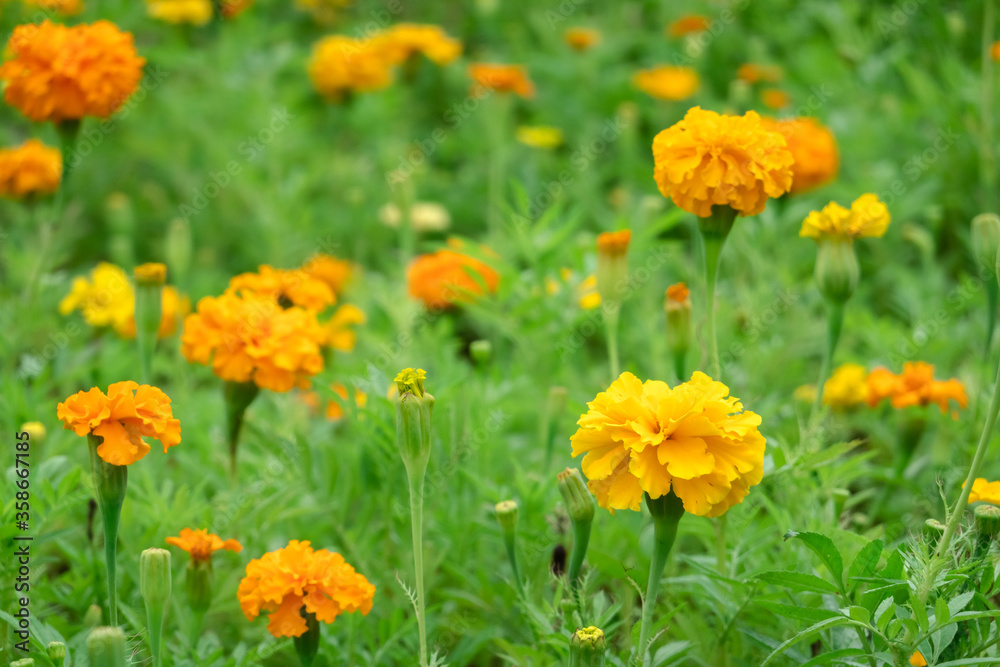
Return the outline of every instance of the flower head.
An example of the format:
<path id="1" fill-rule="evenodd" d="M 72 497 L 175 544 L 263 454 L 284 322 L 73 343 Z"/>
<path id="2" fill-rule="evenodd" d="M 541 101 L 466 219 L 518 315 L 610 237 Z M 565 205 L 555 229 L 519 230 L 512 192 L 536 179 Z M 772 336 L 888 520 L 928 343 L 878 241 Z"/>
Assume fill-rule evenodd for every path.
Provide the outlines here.
<path id="1" fill-rule="evenodd" d="M 392 64 L 389 55 L 376 38 L 368 39 L 358 39 L 337 35 L 322 38 L 314 47 L 308 66 L 308 73 L 317 91 L 326 98 L 334 100 L 340 99 L 346 92 L 368 92 L 383 89 L 391 83 L 392 77 L 391 68 Z"/>
<path id="2" fill-rule="evenodd" d="M 135 267 L 134 272 L 134 276 L 137 283 L 141 283 L 159 285 L 163 285 L 166 280 L 167 268 L 163 263 L 150 262 Z"/>
<path id="3" fill-rule="evenodd" d="M 46 146 L 38 140 L 31 139 L 14 149 L 0 149 L 0 197 L 21 198 L 51 194 L 58 190 L 61 181 L 62 169 L 62 159 L 60 150 Z"/>
<path id="4" fill-rule="evenodd" d="M 323 549 L 313 550 L 308 541 L 291 540 L 287 547 L 267 553 L 259 559 L 252 560 L 246 567 L 246 576 L 240 583 L 237 594 L 242 610 L 248 620 L 253 621 L 263 612 L 270 612 L 268 630 L 274 637 L 299 637 L 308 630 L 302 611 L 303 607 L 323 623 L 333 623 L 340 613 L 359 611 L 365 616 L 371 611 L 375 587 L 344 560 L 340 554 Z"/>
<path id="5" fill-rule="evenodd" d="M 909 664 L 913 667 L 926 667 L 927 663 L 923 656 L 921 652 L 917 651 L 912 654 L 909 660 Z"/>
<path id="6" fill-rule="evenodd" d="M 689 300 L 690 291 L 684 282 L 679 282 L 668 287 L 666 291 L 666 299 L 671 302 L 681 304 Z"/>
<path id="7" fill-rule="evenodd" d="M 211 19 L 214 11 L 212 0 L 146 0 L 148 13 L 150 17 L 172 24 L 187 24 L 201 26 L 207 24 Z"/>
<path id="8" fill-rule="evenodd" d="M 793 182 L 790 192 L 796 194 L 811 190 L 830 181 L 836 177 L 839 167 L 839 155 L 836 141 L 831 131 L 813 118 L 803 117 L 778 121 L 770 121 L 772 128 L 784 136 L 794 159 L 793 170 Z"/>
<path id="9" fill-rule="evenodd" d="M 475 83 L 486 88 L 500 93 L 513 92 L 524 98 L 532 98 L 535 93 L 534 85 L 528 77 L 526 69 L 522 66 L 497 64 L 476 63 L 469 66 L 469 74 Z"/>
<path id="10" fill-rule="evenodd" d="M 598 30 L 594 29 L 578 27 L 570 27 L 565 30 L 564 35 L 565 42 L 573 49 L 579 51 L 584 51 L 591 48 L 600 42 L 601 38 L 601 34 Z"/>
<path id="11" fill-rule="evenodd" d="M 256 272 L 243 273 L 232 278 L 227 291 L 242 294 L 250 294 L 271 299 L 283 307 L 295 305 L 300 306 L 312 312 L 319 312 L 336 302 L 336 295 L 328 282 L 317 275 L 316 271 L 276 269 L 268 265 L 261 265 Z"/>
<path id="12" fill-rule="evenodd" d="M 661 193 L 683 209 L 700 217 L 709 217 L 713 205 L 727 205 L 745 215 L 755 215 L 764 209 L 768 198 L 781 196 L 791 187 L 793 159 L 784 139 L 779 133 L 769 130 L 755 112 L 749 111 L 743 116 L 728 116 L 694 107 L 688 111 L 683 120 L 658 134 L 653 143 L 655 166 L 654 177 Z"/>
<path id="13" fill-rule="evenodd" d="M 831 202 L 820 211 L 811 211 L 803 222 L 799 237 L 808 237 L 818 240 L 830 238 L 853 239 L 869 237 L 883 237 L 891 219 L 887 207 L 873 194 L 868 193 L 861 196 L 853 202 L 850 209 L 846 209 L 835 202 Z"/>
<path id="14" fill-rule="evenodd" d="M 96 387 L 69 397 L 57 406 L 57 416 L 64 424 L 65 429 L 73 430 L 78 436 L 93 435 L 103 438 L 103 442 L 96 449 L 98 455 L 107 463 L 120 466 L 130 465 L 141 459 L 151 450 L 143 438 L 147 437 L 159 440 L 165 451 L 181 442 L 180 421 L 173 418 L 170 398 L 158 388 L 148 385 L 139 385 L 132 380 L 111 384 L 106 394 Z"/>
<path id="15" fill-rule="evenodd" d="M 424 392 L 423 385 L 427 373 L 422 369 L 407 368 L 400 371 L 397 375 L 394 380 L 397 390 L 400 395 L 407 392 L 422 397 Z"/>
<path id="16" fill-rule="evenodd" d="M 393 26 L 377 36 L 380 48 L 384 50 L 389 61 L 393 63 L 401 63 L 418 54 L 422 54 L 437 65 L 445 65 L 453 61 L 461 55 L 462 49 L 461 42 L 449 36 L 440 26 L 403 23 Z"/>
<path id="17" fill-rule="evenodd" d="M 550 149 L 558 147 L 563 141 L 563 131 L 557 127 L 545 126 L 519 126 L 516 132 L 516 138 L 519 143 L 532 147 Z"/>
<path id="18" fill-rule="evenodd" d="M 873 408 L 886 398 L 890 399 L 891 405 L 897 409 L 914 406 L 938 405 L 942 413 L 947 412 L 949 400 L 955 401 L 962 409 L 967 408 L 968 400 L 963 384 L 958 380 L 953 378 L 946 381 L 934 380 L 934 366 L 925 362 L 908 362 L 904 364 L 902 375 L 896 375 L 884 368 L 878 368 L 870 372 L 867 379 L 868 404 Z"/>
<path id="19" fill-rule="evenodd" d="M 301 270 L 327 284 L 333 292 L 336 297 L 343 292 L 356 270 L 355 266 L 349 261 L 326 254 L 317 254 L 311 258 L 302 266 Z"/>
<path id="20" fill-rule="evenodd" d="M 986 478 L 978 478 L 974 480 L 969 497 L 968 502 L 986 502 L 995 505 L 1000 505 L 1000 481 L 989 482 Z M 963 482 L 963 488 L 966 486 Z"/>
<path id="21" fill-rule="evenodd" d="M 253 382 L 259 387 L 279 392 L 289 391 L 295 386 L 307 386 L 309 377 L 322 371 L 324 364 L 321 348 L 326 336 L 314 313 L 297 306 L 284 309 L 273 299 L 251 293 L 246 295 L 228 292 L 219 297 L 205 297 L 198 303 L 197 311 L 185 318 L 181 351 L 189 361 L 211 365 L 215 374 L 223 380 L 242 383 Z"/>
<path id="22" fill-rule="evenodd" d="M 495 292 L 499 282 L 499 274 L 487 264 L 471 256 L 449 249 L 443 249 L 438 251 L 417 257 L 408 269 L 407 276 L 410 295 L 424 302 L 428 308 L 446 308 L 474 296 Z"/>
<path id="23" fill-rule="evenodd" d="M 206 561 L 210 560 L 214 552 L 220 550 L 227 550 L 239 553 L 243 547 L 237 540 L 233 539 L 222 540 L 219 536 L 211 533 L 204 529 L 197 529 L 183 528 L 178 537 L 167 537 L 165 541 L 169 544 L 177 547 L 189 553 L 192 559 L 198 561 Z"/>
<path id="24" fill-rule="evenodd" d="M 836 369 L 828 380 L 824 383 L 823 396 L 823 403 L 832 407 L 842 409 L 854 407 L 866 403 L 868 398 L 867 371 L 865 367 L 859 364 L 851 363 L 845 363 Z"/>
<path id="25" fill-rule="evenodd" d="M 745 410 L 737 398 L 728 396 L 728 387 L 699 372 L 693 374 L 691 380 L 672 388 L 663 382 L 650 380 L 644 383 L 627 371 L 587 405 L 589 409 L 578 421 L 579 430 L 571 437 L 573 457 L 584 454 L 582 469 L 601 507 L 611 510 L 620 509 L 639 510 L 644 491 L 652 498 L 659 498 L 671 491 L 683 501 L 685 512 L 703 516 L 717 517 L 743 500 L 750 488 L 762 480 L 765 440 L 758 430 L 761 419 L 757 414 Z"/>
<path id="26" fill-rule="evenodd" d="M 121 31 L 112 23 L 105 20 L 69 27 L 46 20 L 39 24 L 20 25 L 16 28 L 6 48 L 12 57 L 0 66 L 0 80 L 6 81 L 4 100 L 35 122 L 74 120 L 89 116 L 107 118 L 121 107 L 136 89 L 141 79 L 145 60 L 137 55 L 132 35 Z"/>
<path id="27" fill-rule="evenodd" d="M 687 15 L 671 23 L 667 28 L 667 34 L 672 37 L 678 37 L 690 34 L 703 32 L 709 29 L 711 22 L 709 18 L 702 15 Z"/>
<path id="28" fill-rule="evenodd" d="M 654 98 L 677 101 L 689 98 L 697 91 L 700 81 L 697 71 L 689 67 L 664 65 L 640 71 L 634 75 L 632 80 L 635 87 Z"/>

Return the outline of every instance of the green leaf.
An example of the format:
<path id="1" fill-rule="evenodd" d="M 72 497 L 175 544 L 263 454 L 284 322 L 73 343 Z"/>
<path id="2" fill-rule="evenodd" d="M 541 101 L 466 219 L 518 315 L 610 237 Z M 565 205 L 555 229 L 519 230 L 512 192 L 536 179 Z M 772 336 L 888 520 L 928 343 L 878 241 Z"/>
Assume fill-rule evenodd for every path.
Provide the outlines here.
<path id="1" fill-rule="evenodd" d="M 861 626 L 862 624 L 842 616 L 819 622 L 800 632 L 795 635 L 781 644 L 761 663 L 761 667 L 766 667 L 776 657 L 783 653 L 794 644 L 805 639 L 810 636 L 824 630 L 847 625 Z"/>
<path id="2" fill-rule="evenodd" d="M 778 585 L 797 591 L 809 591 L 821 593 L 835 594 L 839 591 L 833 584 L 817 576 L 811 574 L 788 571 L 770 571 L 759 574 L 757 578 L 766 583 Z"/>
<path id="3" fill-rule="evenodd" d="M 856 605 L 852 605 L 848 610 L 850 618 L 866 625 L 870 624 L 871 617 L 870 612 L 863 607 Z"/>
<path id="4" fill-rule="evenodd" d="M 887 624 L 894 618 L 896 609 L 894 601 L 890 598 L 886 598 L 879 606 L 876 610 L 874 616 L 876 620 L 876 626 L 880 632 L 884 632 Z"/>
<path id="5" fill-rule="evenodd" d="M 910 608 L 913 614 L 913 618 L 916 622 L 921 633 L 926 632 L 929 627 L 926 608 L 918 600 L 911 600 L 911 604 Z"/>
<path id="6" fill-rule="evenodd" d="M 957 596 L 948 602 L 947 607 L 949 611 L 949 616 L 952 616 L 961 612 L 962 612 L 972 599 L 976 593 L 970 591 Z"/>
<path id="7" fill-rule="evenodd" d="M 866 654 L 864 650 L 856 648 L 847 648 L 826 652 L 802 664 L 801 667 L 815 667 L 819 665 L 824 665 L 832 662 L 839 661 L 843 658 L 862 656 Z"/>
<path id="8" fill-rule="evenodd" d="M 849 581 L 863 577 L 868 577 L 874 574 L 882 553 L 884 547 L 882 539 L 875 539 L 870 542 L 861 549 L 850 566 L 848 576 Z"/>
<path id="9" fill-rule="evenodd" d="M 838 589 L 843 589 L 843 557 L 831 539 L 821 534 L 812 532 L 797 532 L 789 530 L 785 535 L 785 539 L 793 538 L 801 541 L 815 553 L 827 567 L 833 576 Z"/>
<path id="10" fill-rule="evenodd" d="M 767 600 L 757 600 L 756 604 L 761 607 L 781 616 L 795 620 L 801 620 L 806 622 L 813 623 L 837 617 L 844 617 L 840 613 L 821 608 L 812 608 L 786 604 Z"/>
<path id="11" fill-rule="evenodd" d="M 939 597 L 935 604 L 935 622 L 942 625 L 947 623 L 951 616 L 951 613 L 947 604 L 944 599 Z"/>

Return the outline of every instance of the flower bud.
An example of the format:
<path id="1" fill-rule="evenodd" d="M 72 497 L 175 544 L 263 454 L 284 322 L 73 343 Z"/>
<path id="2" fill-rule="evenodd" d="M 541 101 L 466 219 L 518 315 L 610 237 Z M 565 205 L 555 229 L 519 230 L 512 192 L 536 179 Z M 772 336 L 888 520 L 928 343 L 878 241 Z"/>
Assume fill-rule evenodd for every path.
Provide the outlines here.
<path id="1" fill-rule="evenodd" d="M 859 281 L 860 270 L 852 242 L 848 239 L 831 237 L 819 240 L 817 258 L 815 268 L 815 277 L 821 293 L 826 299 L 834 303 L 845 303 L 854 292 Z"/>
<path id="2" fill-rule="evenodd" d="M 140 565 L 139 569 L 141 594 L 147 607 L 154 606 L 160 608 L 165 607 L 171 595 L 171 555 L 169 551 L 158 548 L 150 548 L 143 551 L 140 556 Z"/>
<path id="3" fill-rule="evenodd" d="M 196 612 L 203 613 L 207 611 L 211 605 L 213 594 L 212 588 L 213 576 L 212 560 L 191 559 L 188 564 L 185 576 L 185 590 L 189 605 Z"/>
<path id="4" fill-rule="evenodd" d="M 88 635 L 87 644 L 91 667 L 126 667 L 125 652 L 125 638 L 121 629 L 117 627 L 97 627 Z"/>
<path id="5" fill-rule="evenodd" d="M 496 515 L 504 534 L 505 538 L 510 539 L 514 537 L 518 520 L 519 512 L 518 504 L 513 500 L 507 500 L 496 504 L 495 509 Z"/>
<path id="6" fill-rule="evenodd" d="M 690 292 L 684 283 L 677 283 L 667 288 L 664 307 L 666 314 L 666 332 L 668 347 L 675 358 L 675 369 L 679 380 L 684 380 L 684 374 L 683 362 L 690 345 L 691 335 L 691 302 L 689 296 Z"/>
<path id="7" fill-rule="evenodd" d="M 627 252 L 631 237 L 631 233 L 628 229 L 615 232 L 609 232 L 600 234 L 597 241 L 597 269 L 596 273 L 597 287 L 602 303 L 608 308 L 617 308 L 620 304 L 625 288 L 628 267 L 627 260 Z"/>
<path id="8" fill-rule="evenodd" d="M 990 275 L 997 273 L 998 251 L 1000 247 L 1000 216 L 993 213 L 984 213 L 974 217 L 972 221 L 972 244 L 977 267 L 981 271 L 985 270 Z"/>
<path id="9" fill-rule="evenodd" d="M 192 251 L 191 231 L 189 223 L 182 218 L 176 218 L 169 223 L 165 242 L 165 257 L 175 277 L 174 284 L 182 284 L 185 279 L 190 268 Z"/>
<path id="10" fill-rule="evenodd" d="M 91 454 L 93 481 L 97 493 L 99 506 L 103 515 L 115 512 L 119 513 L 125 497 L 127 482 L 127 466 L 120 466 L 107 463 L 96 453 L 97 448 L 104 440 L 100 437 L 89 433 L 88 438 Z"/>
<path id="11" fill-rule="evenodd" d="M 34 667 L 35 663 L 33 658 L 24 658 L 10 663 L 9 667 Z"/>
<path id="12" fill-rule="evenodd" d="M 935 519 L 927 519 L 924 523 L 922 530 L 925 541 L 930 549 L 936 548 L 938 541 L 943 535 L 945 531 L 945 526 Z"/>
<path id="13" fill-rule="evenodd" d="M 593 626 L 576 630 L 570 639 L 570 667 L 599 667 L 605 664 L 606 641 L 603 630 Z"/>
<path id="14" fill-rule="evenodd" d="M 47 656 L 57 665 L 62 665 L 66 654 L 66 647 L 63 642 L 53 641 L 47 645 Z"/>
<path id="15" fill-rule="evenodd" d="M 573 522 L 584 521 L 588 522 L 593 520 L 595 513 L 593 498 L 583 479 L 579 470 L 575 468 L 567 468 L 557 475 L 558 488 L 564 500 L 570 517 Z"/>
<path id="16" fill-rule="evenodd" d="M 1000 531 L 1000 508 L 987 504 L 981 504 L 976 507 L 974 511 L 975 526 L 981 543 L 989 543 Z"/>
<path id="17" fill-rule="evenodd" d="M 20 431 L 28 433 L 29 442 L 33 445 L 41 445 L 45 438 L 48 430 L 46 428 L 41 422 L 35 421 L 23 423 L 22 425 Z"/>
<path id="18" fill-rule="evenodd" d="M 101 607 L 95 604 L 91 604 L 84 616 L 83 623 L 84 627 L 89 628 L 95 628 L 102 622 L 102 612 Z"/>
<path id="19" fill-rule="evenodd" d="M 395 377 L 397 392 L 395 399 L 396 413 L 397 446 L 404 463 L 411 475 L 418 473 L 422 475 L 426 468 L 430 453 L 431 443 L 431 418 L 434 402 L 433 396 L 424 391 L 423 383 L 427 374 L 421 369 L 406 368 Z"/>
<path id="20" fill-rule="evenodd" d="M 470 343 L 469 350 L 470 355 L 475 362 L 479 365 L 484 365 L 488 363 L 492 354 L 492 344 L 487 340 L 475 340 Z"/>

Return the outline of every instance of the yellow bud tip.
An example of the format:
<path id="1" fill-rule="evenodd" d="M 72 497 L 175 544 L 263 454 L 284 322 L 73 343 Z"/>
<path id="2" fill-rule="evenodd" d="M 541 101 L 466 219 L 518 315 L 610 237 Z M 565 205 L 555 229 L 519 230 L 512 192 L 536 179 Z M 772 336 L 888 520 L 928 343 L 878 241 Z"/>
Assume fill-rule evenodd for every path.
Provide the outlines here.
<path id="1" fill-rule="evenodd" d="M 399 372 L 394 380 L 399 394 L 410 393 L 420 397 L 424 395 L 423 383 L 426 378 L 426 372 L 422 369 L 406 368 Z"/>
<path id="2" fill-rule="evenodd" d="M 145 263 L 134 268 L 134 275 L 135 279 L 138 284 L 155 285 L 163 285 L 166 280 L 166 275 L 167 269 L 165 264 L 159 263 Z"/>
<path id="3" fill-rule="evenodd" d="M 577 629 L 570 642 L 574 645 L 586 649 L 603 651 L 605 647 L 605 636 L 603 630 L 594 626 L 590 626 L 585 628 Z"/>

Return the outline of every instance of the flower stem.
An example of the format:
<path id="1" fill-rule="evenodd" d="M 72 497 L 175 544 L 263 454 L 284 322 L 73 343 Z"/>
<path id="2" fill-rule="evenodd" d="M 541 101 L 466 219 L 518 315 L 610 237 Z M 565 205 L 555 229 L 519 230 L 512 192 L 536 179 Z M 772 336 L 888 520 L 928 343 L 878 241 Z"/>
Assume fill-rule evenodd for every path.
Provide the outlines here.
<path id="1" fill-rule="evenodd" d="M 716 525 L 716 549 L 717 569 L 720 575 L 725 575 L 727 563 L 727 515 L 724 514 L 717 518 Z"/>
<path id="2" fill-rule="evenodd" d="M 830 373 L 835 352 L 841 334 L 844 317 L 844 303 L 828 301 L 827 321 L 828 325 L 827 344 L 820 370 L 819 376 L 816 387 L 816 394 L 810 416 L 810 424 L 816 418 L 822 406 L 823 390 Z"/>
<path id="3" fill-rule="evenodd" d="M 422 531 L 424 476 L 425 468 L 410 471 L 408 466 L 410 498 L 412 539 L 413 543 L 416 594 L 416 605 L 420 652 L 420 667 L 427 667 L 428 663 L 425 613 L 424 576 L 422 544 Z M 519 581 L 515 567 L 515 578 Z"/>
<path id="4" fill-rule="evenodd" d="M 246 411 L 259 392 L 259 387 L 252 382 L 225 382 L 224 387 L 224 394 L 227 416 L 231 475 L 234 481 L 237 475 L 237 454 L 240 435 L 244 421 Z"/>
<path id="5" fill-rule="evenodd" d="M 97 447 L 104 441 L 100 436 L 88 435 L 90 450 L 93 481 L 105 534 L 105 552 L 108 592 L 109 622 L 111 626 L 118 626 L 116 579 L 116 564 L 117 538 L 122 505 L 124 500 L 127 483 L 127 467 L 108 464 L 97 453 Z"/>
<path id="6" fill-rule="evenodd" d="M 957 502 L 948 519 L 944 533 L 938 545 L 936 554 L 940 559 L 947 553 L 952 539 L 968 505 L 968 501 L 973 484 L 979 473 L 1000 411 L 1000 365 L 998 365 L 997 376 L 994 383 L 993 394 L 988 410 L 983 430 L 964 486 Z"/>
<path id="7" fill-rule="evenodd" d="M 311 667 L 318 652 L 320 640 L 321 627 L 315 615 L 312 613 L 307 612 L 303 609 L 301 612 L 306 622 L 307 629 L 305 633 L 293 639 L 293 643 L 300 660 L 302 667 Z"/>
<path id="8" fill-rule="evenodd" d="M 646 594 L 643 603 L 637 659 L 640 665 L 645 664 L 646 654 L 649 648 L 652 620 L 661 580 L 668 556 L 675 540 L 679 521 L 684 513 L 682 502 L 671 491 L 668 494 L 652 500 L 648 494 L 643 495 L 654 521 L 654 543 Z"/>
<path id="9" fill-rule="evenodd" d="M 153 667 L 162 667 L 162 635 L 164 619 L 164 610 L 162 606 L 154 604 L 151 608 L 147 608 L 147 628 Z"/>
<path id="10" fill-rule="evenodd" d="M 613 380 L 617 379 L 620 373 L 620 368 L 618 342 L 618 327 L 620 311 L 620 304 L 609 304 L 603 310 L 606 329 L 606 334 L 610 367 Z"/>
<path id="11" fill-rule="evenodd" d="M 497 234 L 500 230 L 503 190 L 506 171 L 506 143 L 508 139 L 507 127 L 509 122 L 511 103 L 510 94 L 492 94 L 493 98 L 489 104 L 491 113 L 487 120 L 489 137 L 488 175 L 487 218 L 487 230 Z"/>
<path id="12" fill-rule="evenodd" d="M 994 68 L 991 48 L 994 41 L 995 7 L 995 0 L 985 0 L 983 12 L 981 55 L 981 90 L 980 107 L 981 139 L 979 143 L 980 153 L 980 180 L 982 188 L 983 210 L 992 212 L 995 206 L 996 162 L 995 148 L 993 143 L 994 125 L 993 103 L 994 99 Z"/>
<path id="13" fill-rule="evenodd" d="M 727 206 L 713 207 L 711 216 L 699 219 L 699 231 L 701 236 L 704 254 L 704 270 L 706 290 L 707 332 L 709 340 L 713 379 L 721 380 L 721 371 L 716 330 L 715 309 L 715 291 L 720 255 L 736 216 L 737 211 Z"/>
<path id="14" fill-rule="evenodd" d="M 1000 302 L 1000 292 L 996 280 L 988 280 L 986 285 L 987 293 L 987 328 L 984 349 L 984 361 L 988 361 L 989 359 L 997 317 L 998 300 Z"/>

